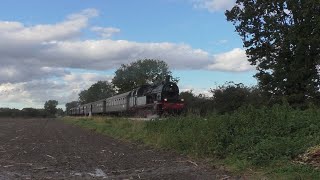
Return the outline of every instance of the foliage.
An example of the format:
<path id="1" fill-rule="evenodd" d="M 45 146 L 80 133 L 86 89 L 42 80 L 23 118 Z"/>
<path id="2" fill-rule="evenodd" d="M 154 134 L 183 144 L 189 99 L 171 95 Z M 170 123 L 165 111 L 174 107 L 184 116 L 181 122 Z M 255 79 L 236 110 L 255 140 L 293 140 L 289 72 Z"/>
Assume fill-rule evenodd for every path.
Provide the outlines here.
<path id="1" fill-rule="evenodd" d="M 277 99 L 286 98 L 291 105 L 296 106 L 300 106 L 312 102 L 319 102 L 319 90 L 320 80 L 317 69 L 319 64 L 320 44 L 320 2 L 316 0 L 299 1 L 279 0 L 260 1 L 256 0 L 237 0 L 235 5 L 230 11 L 226 11 L 227 20 L 233 22 L 237 31 L 242 38 L 249 60 L 252 65 L 256 65 L 258 72 L 255 76 L 259 81 L 259 86 L 266 92 L 270 93 L 270 97 Z"/>
<path id="2" fill-rule="evenodd" d="M 114 137 L 124 139 L 129 139 L 133 140 L 140 141 L 142 140 L 145 134 L 144 134 L 143 130 L 145 126 L 144 122 L 138 121 L 133 121 L 128 119 L 110 118 L 99 117 L 89 118 L 79 118 L 65 117 L 63 120 L 68 123 L 74 124 L 83 127 L 94 130 L 97 132 L 105 134 Z"/>
<path id="3" fill-rule="evenodd" d="M 129 64 L 122 64 L 120 68 L 115 72 L 115 76 L 112 81 L 112 82 L 119 92 L 120 93 L 126 92 L 145 84 L 160 83 L 165 80 L 166 76 L 172 74 L 167 64 L 163 61 L 151 59 L 146 59 L 142 60 L 138 60 Z M 171 79 L 175 82 L 179 80 L 176 78 Z"/>
<path id="4" fill-rule="evenodd" d="M 31 118 L 40 118 L 53 117 L 53 115 L 57 114 L 61 116 L 64 115 L 64 111 L 60 108 L 56 108 L 56 112 L 54 114 L 50 113 L 50 110 L 43 109 L 29 108 L 24 108 L 21 110 L 17 109 L 5 108 L 0 108 L 0 117 L 9 117 L 14 118 L 18 117 Z M 54 107 L 53 105 L 58 102 L 53 102 L 56 100 L 50 100 L 46 102 L 48 107 L 48 108 Z"/>
<path id="5" fill-rule="evenodd" d="M 173 149 L 179 152 L 200 157 L 220 159 L 225 160 L 226 163 L 235 163 L 243 169 L 250 167 L 265 167 L 270 168 L 272 173 L 298 172 L 308 177 L 311 172 L 315 177 L 319 177 L 320 173 L 313 170 L 307 166 L 295 165 L 291 162 L 293 160 L 308 149 L 320 143 L 320 110 L 311 108 L 303 111 L 294 109 L 287 105 L 276 105 L 270 108 L 265 107 L 258 109 L 250 106 L 236 110 L 234 113 L 221 115 L 213 114 L 204 118 L 190 115 L 185 117 L 172 117 L 165 119 L 143 122 L 129 121 L 125 119 L 108 119 L 96 121 L 96 120 L 73 119 L 72 123 L 88 127 L 115 137 L 140 141 L 160 147 L 165 148 Z"/>
<path id="6" fill-rule="evenodd" d="M 89 88 L 86 90 L 81 91 L 79 94 L 79 102 L 82 104 L 84 104 L 92 102 L 106 98 L 113 96 L 115 93 L 115 91 L 110 83 L 106 81 L 98 81 L 98 82 L 94 84 Z M 76 103 L 72 104 L 70 105 L 75 105 Z"/>
<path id="7" fill-rule="evenodd" d="M 264 96 L 260 89 L 256 87 L 250 87 L 246 86 L 241 83 L 237 84 L 232 82 L 229 82 L 215 89 L 210 89 L 213 94 L 214 107 L 218 113 L 223 113 L 232 112 L 243 106 L 251 105 L 255 107 L 260 107 L 263 105 L 267 104 L 267 101 L 266 96 Z"/>
<path id="8" fill-rule="evenodd" d="M 15 117 L 20 116 L 20 110 L 18 109 L 2 108 L 0 108 L 0 117 Z"/>
<path id="9" fill-rule="evenodd" d="M 49 114 L 51 115 L 55 115 L 57 111 L 57 109 L 58 101 L 54 100 L 49 100 L 45 102 L 44 107 L 45 111 Z"/>
<path id="10" fill-rule="evenodd" d="M 223 114 L 226 113 L 230 113 L 234 111 L 243 106 L 251 105 L 255 107 L 261 107 L 265 105 L 271 105 L 274 103 L 280 103 L 278 102 L 270 102 L 268 97 L 264 95 L 264 93 L 257 87 L 250 87 L 246 86 L 241 83 L 237 84 L 232 82 L 228 82 L 214 89 L 211 89 L 212 97 L 207 97 L 201 94 L 197 96 L 192 91 L 180 92 L 180 98 L 184 99 L 185 105 L 185 112 L 188 114 L 198 115 L 203 117 L 215 113 Z"/>
<path id="11" fill-rule="evenodd" d="M 71 102 L 65 104 L 66 110 L 67 114 L 71 108 L 76 107 L 80 105 L 80 102 L 78 101 L 71 101 L 73 102 Z"/>
<path id="12" fill-rule="evenodd" d="M 211 98 L 205 97 L 206 96 L 199 94 L 201 95 L 196 96 L 192 91 L 188 91 L 182 92 L 180 94 L 180 98 L 183 99 L 184 99 L 185 108 L 184 109 L 185 114 L 190 114 L 202 116 L 205 116 L 214 112 L 215 112 L 214 103 L 214 102 Z"/>
<path id="13" fill-rule="evenodd" d="M 33 117 L 47 117 L 48 115 L 44 109 L 25 108 L 21 109 L 23 110 L 16 109 L 4 108 L 0 108 L 0 117 L 9 117 L 13 118 L 18 117 L 28 117 L 26 118 Z"/>
<path id="14" fill-rule="evenodd" d="M 201 156 L 212 156 L 220 158 L 235 156 L 240 159 L 243 159 L 255 165 L 264 165 L 272 162 L 284 160 L 291 160 L 303 152 L 309 147 L 320 143 L 320 121 L 320 111 L 315 109 L 305 110 L 307 111 L 295 110 L 286 105 L 281 106 L 277 105 L 270 108 L 265 108 L 257 109 L 250 106 L 246 108 L 242 108 L 232 114 L 220 115 L 214 115 L 204 118 L 189 117 L 183 118 L 173 118 L 165 120 L 148 122 L 146 127 L 149 133 L 153 133 L 158 134 L 163 146 L 173 148 L 183 152 L 192 153 Z"/>
<path id="15" fill-rule="evenodd" d="M 43 109 L 28 108 L 24 108 L 20 111 L 19 115 L 15 114 L 15 116 L 31 117 L 46 117 L 48 115 L 46 111 Z"/>
<path id="16" fill-rule="evenodd" d="M 58 108 L 56 114 L 56 115 L 61 116 L 63 116 L 65 113 L 62 108 Z"/>

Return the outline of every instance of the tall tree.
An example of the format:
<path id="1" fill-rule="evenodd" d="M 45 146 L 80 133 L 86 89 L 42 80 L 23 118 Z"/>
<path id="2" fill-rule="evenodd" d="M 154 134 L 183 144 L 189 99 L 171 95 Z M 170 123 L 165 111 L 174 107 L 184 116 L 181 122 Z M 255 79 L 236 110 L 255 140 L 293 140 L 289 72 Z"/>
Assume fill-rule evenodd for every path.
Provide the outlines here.
<path id="1" fill-rule="evenodd" d="M 119 92 L 120 93 L 126 92 L 131 90 L 142 85 L 156 83 L 160 83 L 165 80 L 166 76 L 172 74 L 172 72 L 170 71 L 168 66 L 164 61 L 151 59 L 146 59 L 142 60 L 138 60 L 129 64 L 122 64 L 120 68 L 115 72 L 115 76 L 112 81 L 112 82 Z M 176 82 L 178 81 L 178 78 L 173 78 L 172 80 Z"/>
<path id="2" fill-rule="evenodd" d="M 235 5 L 230 11 L 226 11 L 227 20 L 233 22 L 244 43 L 249 60 L 252 65 L 256 65 L 258 73 L 254 76 L 259 80 L 259 86 L 266 92 L 273 97 L 286 97 L 290 104 L 302 104 L 309 101 L 318 99 L 320 81 L 317 69 L 319 64 L 320 44 L 320 0 L 241 0 L 237 0 Z"/>
<path id="3" fill-rule="evenodd" d="M 45 102 L 44 107 L 45 111 L 51 115 L 55 115 L 57 111 L 57 109 L 58 101 L 54 100 L 49 100 Z"/>
<path id="4" fill-rule="evenodd" d="M 68 114 L 70 109 L 74 107 L 76 107 L 80 105 L 80 102 L 78 101 L 71 101 L 73 102 L 69 102 L 65 104 L 66 109 L 66 113 Z"/>
<path id="5" fill-rule="evenodd" d="M 106 81 L 98 81 L 98 82 L 92 85 L 89 89 L 81 91 L 79 94 L 79 101 L 81 104 L 85 104 L 91 102 L 92 102 L 106 98 L 113 96 L 115 94 L 115 90 L 113 88 L 112 84 Z"/>

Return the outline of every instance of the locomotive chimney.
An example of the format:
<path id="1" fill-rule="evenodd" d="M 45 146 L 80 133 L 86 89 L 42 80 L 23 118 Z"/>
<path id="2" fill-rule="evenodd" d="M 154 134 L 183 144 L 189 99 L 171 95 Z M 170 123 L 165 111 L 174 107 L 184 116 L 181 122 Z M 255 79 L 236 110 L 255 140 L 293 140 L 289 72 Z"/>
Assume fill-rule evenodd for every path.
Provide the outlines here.
<path id="1" fill-rule="evenodd" d="M 170 82 L 171 76 L 169 75 L 167 75 L 165 81 L 166 83 Z"/>

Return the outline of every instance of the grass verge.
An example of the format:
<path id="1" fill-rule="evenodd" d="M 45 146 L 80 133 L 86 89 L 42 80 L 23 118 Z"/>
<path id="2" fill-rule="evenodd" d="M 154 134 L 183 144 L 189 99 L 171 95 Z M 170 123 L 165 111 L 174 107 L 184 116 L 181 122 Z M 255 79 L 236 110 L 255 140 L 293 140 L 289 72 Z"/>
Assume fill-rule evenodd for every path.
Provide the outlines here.
<path id="1" fill-rule="evenodd" d="M 298 155 L 303 153 L 309 148 L 320 144 L 320 111 L 316 109 L 310 109 L 303 111 L 299 110 L 295 110 L 287 106 L 275 106 L 271 108 L 264 108 L 258 109 L 251 107 L 242 108 L 232 114 L 220 115 L 214 114 L 204 118 L 190 115 L 186 117 L 173 117 L 161 120 L 147 121 L 134 121 L 126 119 L 100 117 L 90 118 L 64 118 L 64 121 L 102 133 L 116 138 L 140 142 L 158 147 L 176 150 L 178 152 L 200 158 L 209 158 L 214 159 L 214 162 L 221 162 L 229 168 L 230 170 L 239 174 L 245 174 L 255 178 L 266 177 L 272 179 L 320 179 L 320 171 L 310 166 L 293 163 L 293 161 L 297 159 Z"/>

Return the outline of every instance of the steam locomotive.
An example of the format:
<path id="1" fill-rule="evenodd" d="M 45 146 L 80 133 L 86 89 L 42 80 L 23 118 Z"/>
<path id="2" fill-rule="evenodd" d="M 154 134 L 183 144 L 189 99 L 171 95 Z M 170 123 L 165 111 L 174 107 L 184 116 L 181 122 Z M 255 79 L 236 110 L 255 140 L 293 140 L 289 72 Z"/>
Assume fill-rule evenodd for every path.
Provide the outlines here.
<path id="1" fill-rule="evenodd" d="M 156 115 L 160 116 L 166 114 L 180 114 L 184 107 L 184 100 L 179 98 L 179 89 L 176 83 L 170 81 L 170 77 L 167 77 L 165 81 L 160 84 L 156 85 L 144 85 L 125 93 L 117 95 L 104 99 L 94 102 L 78 106 L 69 110 L 69 115 L 78 116 L 103 114 L 128 115 L 142 117 Z"/>

